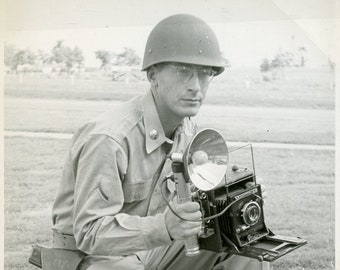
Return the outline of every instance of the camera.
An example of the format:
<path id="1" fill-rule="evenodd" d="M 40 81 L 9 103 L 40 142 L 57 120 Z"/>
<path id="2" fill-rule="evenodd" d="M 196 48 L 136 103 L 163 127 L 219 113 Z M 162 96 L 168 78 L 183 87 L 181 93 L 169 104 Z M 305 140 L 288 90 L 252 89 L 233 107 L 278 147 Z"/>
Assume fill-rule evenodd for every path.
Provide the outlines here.
<path id="1" fill-rule="evenodd" d="M 200 233 L 195 237 L 187 240 L 186 247 L 188 256 L 198 254 L 200 249 L 209 250 L 217 252 L 225 252 L 253 258 L 263 261 L 273 261 L 308 243 L 300 238 L 275 235 L 266 225 L 263 205 L 264 205 L 261 187 L 257 182 L 255 170 L 253 149 L 251 144 L 229 150 L 221 134 L 213 129 L 204 129 L 194 137 L 183 155 L 173 158 L 173 170 L 179 201 L 193 200 L 200 204 L 202 215 L 202 225 Z"/>

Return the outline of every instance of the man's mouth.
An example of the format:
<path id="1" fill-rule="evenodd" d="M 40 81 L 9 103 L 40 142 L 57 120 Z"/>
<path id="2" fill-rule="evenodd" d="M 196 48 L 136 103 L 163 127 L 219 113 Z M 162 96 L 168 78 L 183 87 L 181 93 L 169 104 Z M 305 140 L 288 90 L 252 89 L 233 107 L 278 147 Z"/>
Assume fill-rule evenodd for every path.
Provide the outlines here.
<path id="1" fill-rule="evenodd" d="M 201 101 L 201 99 L 191 98 L 184 98 L 183 101 L 188 102 L 196 103 L 200 103 Z"/>

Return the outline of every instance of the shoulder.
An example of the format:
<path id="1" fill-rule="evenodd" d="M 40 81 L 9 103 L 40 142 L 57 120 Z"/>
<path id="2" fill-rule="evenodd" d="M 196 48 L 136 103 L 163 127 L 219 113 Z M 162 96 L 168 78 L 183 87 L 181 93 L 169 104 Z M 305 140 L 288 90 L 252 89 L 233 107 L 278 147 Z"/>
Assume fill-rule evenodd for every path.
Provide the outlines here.
<path id="1" fill-rule="evenodd" d="M 99 115 L 99 116 L 83 125 L 75 134 L 73 138 L 73 144 L 81 144 L 87 141 L 91 137 L 99 135 L 103 135 L 112 139 L 120 144 L 133 128 L 142 120 L 143 114 L 141 103 L 139 97 L 138 97 L 131 100 L 117 104 L 114 104 L 111 109 Z"/>

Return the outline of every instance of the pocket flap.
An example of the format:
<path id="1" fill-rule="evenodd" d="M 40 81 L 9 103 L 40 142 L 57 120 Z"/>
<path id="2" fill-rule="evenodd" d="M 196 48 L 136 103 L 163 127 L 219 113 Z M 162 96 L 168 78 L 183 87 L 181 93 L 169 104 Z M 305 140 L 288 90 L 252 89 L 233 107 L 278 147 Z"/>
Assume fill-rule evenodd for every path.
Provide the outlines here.
<path id="1" fill-rule="evenodd" d="M 123 184 L 124 200 L 126 202 L 130 203 L 134 201 L 139 201 L 145 199 L 148 195 L 150 191 L 152 183 L 152 179 L 148 179 L 150 180 L 140 182 L 136 182 L 132 183 L 131 182 L 127 182 Z"/>

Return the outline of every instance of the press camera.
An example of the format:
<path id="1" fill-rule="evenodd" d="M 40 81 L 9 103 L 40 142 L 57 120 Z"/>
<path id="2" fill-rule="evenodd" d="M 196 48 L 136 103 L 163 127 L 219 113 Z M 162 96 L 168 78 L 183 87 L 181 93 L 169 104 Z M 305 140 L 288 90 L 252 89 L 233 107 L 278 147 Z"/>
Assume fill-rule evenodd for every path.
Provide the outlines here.
<path id="1" fill-rule="evenodd" d="M 189 256 L 198 254 L 200 249 L 209 250 L 217 252 L 225 252 L 255 258 L 261 261 L 273 261 L 308 243 L 302 239 L 275 235 L 265 224 L 261 185 L 257 183 L 255 171 L 253 150 L 251 144 L 232 150 L 228 150 L 226 143 L 220 133 L 213 129 L 203 129 L 192 140 L 184 154 L 172 154 L 172 167 L 178 195 L 179 203 L 192 200 L 197 201 L 200 205 L 203 218 L 201 232 L 196 236 L 189 238 L 186 242 L 186 251 Z"/>

